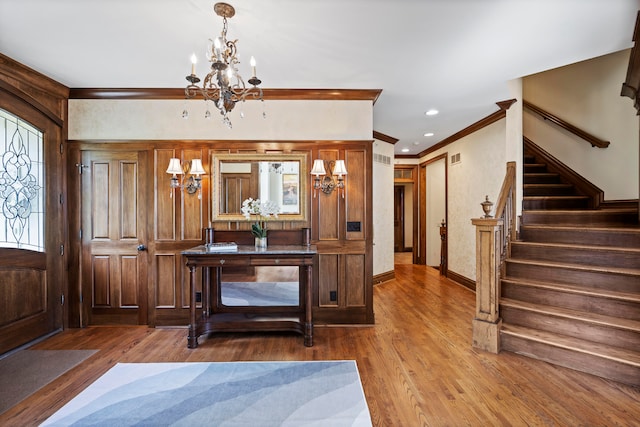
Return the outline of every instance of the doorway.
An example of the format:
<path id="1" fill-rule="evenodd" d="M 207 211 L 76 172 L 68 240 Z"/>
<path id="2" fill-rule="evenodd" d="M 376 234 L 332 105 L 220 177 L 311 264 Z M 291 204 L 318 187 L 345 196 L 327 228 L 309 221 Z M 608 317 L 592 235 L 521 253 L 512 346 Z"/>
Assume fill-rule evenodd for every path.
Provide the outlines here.
<path id="1" fill-rule="evenodd" d="M 421 209 L 420 218 L 420 253 L 425 255 L 421 259 L 422 263 L 437 268 L 440 264 L 442 255 L 446 258 L 448 254 L 441 254 L 442 241 L 440 235 L 440 228 L 442 223 L 447 223 L 447 154 L 445 153 L 422 164 L 420 170 L 420 183 L 423 189 L 420 193 L 420 205 Z"/>
<path id="2" fill-rule="evenodd" d="M 81 173 L 81 281 L 82 303 L 81 326 L 113 324 L 148 324 L 147 301 L 147 225 L 145 191 L 147 187 L 145 167 L 146 153 L 134 151 L 82 151 L 82 163 L 78 166 Z"/>

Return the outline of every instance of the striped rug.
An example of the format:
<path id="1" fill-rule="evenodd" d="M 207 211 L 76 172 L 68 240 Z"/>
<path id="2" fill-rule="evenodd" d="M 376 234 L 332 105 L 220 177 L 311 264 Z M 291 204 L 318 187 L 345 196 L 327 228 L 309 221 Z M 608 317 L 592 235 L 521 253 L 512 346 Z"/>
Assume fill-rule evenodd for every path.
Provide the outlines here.
<path id="1" fill-rule="evenodd" d="M 371 421 L 355 361 L 314 361 L 310 362 L 249 362 L 145 363 L 119 363 L 43 423 L 42 426 L 237 426 L 371 426 Z"/>

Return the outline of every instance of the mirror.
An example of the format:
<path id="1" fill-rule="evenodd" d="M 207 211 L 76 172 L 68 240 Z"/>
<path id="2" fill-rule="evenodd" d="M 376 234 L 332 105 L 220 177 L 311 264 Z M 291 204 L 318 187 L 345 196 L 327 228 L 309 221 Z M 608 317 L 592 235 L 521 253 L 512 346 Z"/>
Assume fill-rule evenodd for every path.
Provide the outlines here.
<path id="1" fill-rule="evenodd" d="M 241 213 L 242 202 L 248 198 L 273 201 L 280 206 L 280 212 L 277 220 L 286 221 L 307 221 L 306 191 L 307 185 L 307 154 L 213 154 L 212 221 L 226 221 L 247 220 Z"/>
<path id="2" fill-rule="evenodd" d="M 300 306 L 299 279 L 299 269 L 295 266 L 280 266 L 276 267 L 264 266 L 257 266 L 255 270 L 255 276 L 247 276 L 240 274 L 223 272 L 220 284 L 221 300 L 221 305 L 234 307 L 243 306 L 276 306 L 280 307 L 289 306 Z"/>

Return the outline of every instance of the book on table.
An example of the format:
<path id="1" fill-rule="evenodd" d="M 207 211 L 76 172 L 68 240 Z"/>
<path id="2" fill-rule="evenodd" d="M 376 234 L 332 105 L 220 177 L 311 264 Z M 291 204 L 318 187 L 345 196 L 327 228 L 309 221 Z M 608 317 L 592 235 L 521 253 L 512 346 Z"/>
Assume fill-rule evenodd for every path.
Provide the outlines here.
<path id="1" fill-rule="evenodd" d="M 205 245 L 206 250 L 209 252 L 218 252 L 233 251 L 237 251 L 238 247 L 238 245 L 234 242 L 215 242 L 213 243 L 209 243 Z"/>

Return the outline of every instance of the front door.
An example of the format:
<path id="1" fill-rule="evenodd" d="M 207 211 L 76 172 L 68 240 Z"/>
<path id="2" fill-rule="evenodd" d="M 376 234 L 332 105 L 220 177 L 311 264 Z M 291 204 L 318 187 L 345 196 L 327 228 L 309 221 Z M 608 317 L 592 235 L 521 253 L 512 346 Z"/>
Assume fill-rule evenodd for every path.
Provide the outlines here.
<path id="1" fill-rule="evenodd" d="M 80 169 L 82 174 L 81 277 L 82 303 L 82 326 L 112 324 L 147 324 L 147 269 L 148 257 L 146 249 L 147 212 L 149 204 L 145 198 L 147 185 L 145 177 L 150 176 L 145 170 L 145 153 L 134 151 L 83 151 Z"/>

